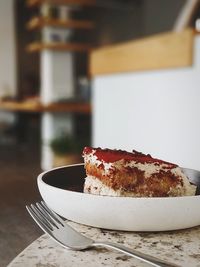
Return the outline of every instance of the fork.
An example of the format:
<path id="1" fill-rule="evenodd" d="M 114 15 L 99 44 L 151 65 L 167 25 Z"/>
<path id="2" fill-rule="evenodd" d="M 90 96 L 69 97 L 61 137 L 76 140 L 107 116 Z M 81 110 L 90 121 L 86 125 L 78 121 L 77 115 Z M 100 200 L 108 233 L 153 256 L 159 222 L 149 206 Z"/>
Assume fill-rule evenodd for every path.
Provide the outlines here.
<path id="1" fill-rule="evenodd" d="M 48 207 L 44 201 L 39 202 L 41 203 L 31 204 L 29 207 L 27 204 L 26 208 L 31 216 L 42 230 L 46 233 L 58 243 L 65 248 L 69 248 L 73 250 L 83 250 L 91 248 L 99 247 L 105 247 L 109 249 L 113 249 L 124 253 L 128 255 L 150 264 L 151 266 L 164 267 L 178 267 L 178 265 L 173 264 L 135 250 L 129 248 L 117 243 L 118 244 L 105 241 L 95 241 L 85 236 L 78 232 L 68 224 L 59 216 Z"/>

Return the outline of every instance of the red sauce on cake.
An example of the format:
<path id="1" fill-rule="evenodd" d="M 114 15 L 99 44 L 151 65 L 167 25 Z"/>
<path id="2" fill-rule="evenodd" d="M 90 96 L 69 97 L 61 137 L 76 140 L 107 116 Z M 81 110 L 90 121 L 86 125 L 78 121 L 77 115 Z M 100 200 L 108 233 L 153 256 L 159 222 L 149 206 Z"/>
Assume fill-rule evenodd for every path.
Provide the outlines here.
<path id="1" fill-rule="evenodd" d="M 94 155 L 96 156 L 98 160 L 103 161 L 106 163 L 112 163 L 118 161 L 122 159 L 125 161 L 129 161 L 133 160 L 137 162 L 146 163 L 165 164 L 169 165 L 166 167 L 170 168 L 173 168 L 177 166 L 176 164 L 171 163 L 158 159 L 152 158 L 151 155 L 148 154 L 146 155 L 140 152 L 133 150 L 133 153 L 122 150 L 115 150 L 107 149 L 95 148 L 95 151 Z M 83 151 L 83 154 L 91 154 L 94 149 L 94 148 L 89 147 L 85 147 Z"/>

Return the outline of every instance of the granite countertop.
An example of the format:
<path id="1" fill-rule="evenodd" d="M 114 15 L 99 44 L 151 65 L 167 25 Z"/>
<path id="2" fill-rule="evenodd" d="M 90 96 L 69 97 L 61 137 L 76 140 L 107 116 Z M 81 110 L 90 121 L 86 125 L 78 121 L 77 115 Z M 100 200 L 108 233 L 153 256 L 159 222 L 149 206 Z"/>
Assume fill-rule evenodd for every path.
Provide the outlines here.
<path id="1" fill-rule="evenodd" d="M 163 232 L 129 232 L 113 231 L 95 228 L 82 225 L 73 222 L 69 222 L 72 226 L 82 233 L 96 240 L 105 240 L 120 243 L 132 248 L 178 265 L 182 267 L 200 267 L 200 226 L 183 230 Z M 82 251 L 74 251 L 63 248 L 45 234 L 36 240 L 17 256 L 7 267 L 69 267 L 83 267 L 114 266 L 133 267 L 146 267 L 150 265 L 142 262 L 131 257 L 115 251 L 99 248 Z"/>

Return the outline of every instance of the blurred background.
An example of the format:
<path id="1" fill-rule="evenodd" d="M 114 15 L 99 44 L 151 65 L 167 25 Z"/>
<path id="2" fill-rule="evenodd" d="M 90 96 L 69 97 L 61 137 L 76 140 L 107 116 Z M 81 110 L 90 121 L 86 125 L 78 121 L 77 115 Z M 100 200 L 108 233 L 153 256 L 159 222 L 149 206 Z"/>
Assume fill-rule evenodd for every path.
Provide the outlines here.
<path id="1" fill-rule="evenodd" d="M 200 169 L 198 154 L 200 147 L 199 106 L 198 102 L 200 78 L 200 43 L 199 39 L 200 23 L 200 2 L 192 0 L 76 0 L 1 0 L 0 8 L 0 153 L 0 265 L 5 266 L 23 249 L 42 233 L 34 224 L 25 210 L 25 205 L 40 199 L 36 181 L 37 175 L 44 170 L 63 165 L 82 162 L 81 154 L 83 147 L 89 145 L 131 150 L 136 149 L 188 167 Z"/>

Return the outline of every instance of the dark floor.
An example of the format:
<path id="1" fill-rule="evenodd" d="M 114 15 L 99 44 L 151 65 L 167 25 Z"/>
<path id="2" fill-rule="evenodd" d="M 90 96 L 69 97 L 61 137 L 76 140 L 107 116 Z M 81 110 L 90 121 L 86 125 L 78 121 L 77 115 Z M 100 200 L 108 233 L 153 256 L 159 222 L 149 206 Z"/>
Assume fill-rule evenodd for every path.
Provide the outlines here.
<path id="1" fill-rule="evenodd" d="M 25 205 L 41 199 L 38 190 L 36 180 L 37 175 L 41 172 L 40 165 L 40 154 L 39 149 L 35 146 L 29 146 L 9 145 L 8 147 L 0 146 L 0 266 L 4 267 L 21 251 L 34 240 L 42 234 L 41 230 L 37 227 L 25 209 Z"/>

